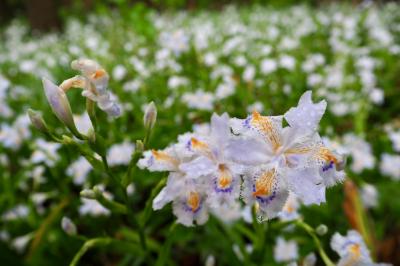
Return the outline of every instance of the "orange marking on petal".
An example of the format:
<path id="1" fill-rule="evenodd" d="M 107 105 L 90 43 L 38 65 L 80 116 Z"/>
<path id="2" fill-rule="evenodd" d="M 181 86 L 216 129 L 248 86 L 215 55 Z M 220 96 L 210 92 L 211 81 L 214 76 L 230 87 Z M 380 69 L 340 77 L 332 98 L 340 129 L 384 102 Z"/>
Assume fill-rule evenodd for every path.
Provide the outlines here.
<path id="1" fill-rule="evenodd" d="M 164 152 L 160 151 L 152 150 L 152 154 L 156 160 L 161 161 L 165 161 L 175 165 L 179 164 L 178 163 L 176 159 Z"/>
<path id="2" fill-rule="evenodd" d="M 348 249 L 351 254 L 356 258 L 359 258 L 361 255 L 361 249 L 359 244 L 353 244 L 351 245 L 350 245 Z"/>
<path id="3" fill-rule="evenodd" d="M 276 131 L 275 127 L 273 123 L 269 117 L 260 115 L 257 111 L 253 111 L 252 116 L 251 124 L 256 128 L 262 132 L 264 134 L 265 134 L 268 139 L 272 144 L 275 151 L 278 150 L 281 145 L 280 137 Z"/>
<path id="4" fill-rule="evenodd" d="M 192 212 L 194 212 L 199 208 L 200 204 L 200 197 L 199 193 L 191 191 L 187 200 L 187 205 L 191 208 Z"/>
<path id="5" fill-rule="evenodd" d="M 329 149 L 325 147 L 321 147 L 318 152 L 317 156 L 321 159 L 327 162 L 331 162 L 332 161 L 336 165 L 338 164 L 338 160 L 334 155 Z"/>
<path id="6" fill-rule="evenodd" d="M 219 170 L 220 176 L 219 174 L 218 181 L 219 187 L 224 188 L 226 188 L 231 185 L 232 181 L 232 176 L 228 169 L 223 165 L 219 165 Z"/>
<path id="7" fill-rule="evenodd" d="M 288 204 L 287 203 L 287 207 L 286 205 L 285 208 L 286 212 L 291 213 L 295 210 L 294 209 L 292 205 Z"/>
<path id="8" fill-rule="evenodd" d="M 255 183 L 255 191 L 253 192 L 253 196 L 267 196 L 271 194 L 275 180 L 275 174 L 274 170 L 270 170 L 270 171 L 264 173 L 259 177 L 257 179 Z"/>
<path id="9" fill-rule="evenodd" d="M 201 150 L 208 149 L 208 145 L 204 142 L 200 141 L 199 140 L 195 138 L 191 138 L 191 144 L 194 149 L 199 149 Z"/>
<path id="10" fill-rule="evenodd" d="M 309 147 L 298 147 L 300 148 L 295 148 L 289 149 L 285 151 L 285 154 L 303 154 L 307 153 L 311 151 L 311 148 Z"/>
<path id="11" fill-rule="evenodd" d="M 106 71 L 103 69 L 99 69 L 98 71 L 97 69 L 93 75 L 93 78 L 96 79 L 100 78 L 106 75 Z"/>

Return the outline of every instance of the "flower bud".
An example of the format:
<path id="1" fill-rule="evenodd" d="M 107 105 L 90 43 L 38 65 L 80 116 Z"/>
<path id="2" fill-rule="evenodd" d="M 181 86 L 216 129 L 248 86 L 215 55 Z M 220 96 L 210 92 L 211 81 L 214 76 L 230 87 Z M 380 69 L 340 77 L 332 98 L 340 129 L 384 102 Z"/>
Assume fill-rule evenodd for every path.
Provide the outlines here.
<path id="1" fill-rule="evenodd" d="M 322 224 L 320 224 L 316 229 L 316 233 L 321 236 L 325 235 L 328 231 L 328 227 L 326 225 Z"/>
<path id="2" fill-rule="evenodd" d="M 77 229 L 75 225 L 70 218 L 64 216 L 62 219 L 61 224 L 61 228 L 62 226 L 63 231 L 69 235 L 76 235 L 77 233 Z"/>
<path id="3" fill-rule="evenodd" d="M 74 122 L 70 105 L 67 97 L 65 93 L 61 88 L 54 84 L 49 80 L 45 78 L 42 79 L 43 85 L 47 99 L 53 112 L 61 122 L 65 124 L 69 128 L 72 133 L 78 137 L 82 137 L 81 136 L 76 127 Z"/>
<path id="4" fill-rule="evenodd" d="M 45 134 L 49 133 L 48 127 L 47 126 L 41 114 L 38 112 L 31 109 L 28 109 L 28 115 L 33 126 L 38 130 Z"/>
<path id="5" fill-rule="evenodd" d="M 137 140 L 136 142 L 135 149 L 139 152 L 143 152 L 144 150 L 144 145 L 142 141 L 143 140 Z"/>
<path id="6" fill-rule="evenodd" d="M 90 189 L 85 189 L 81 191 L 80 194 L 81 197 L 89 199 L 94 199 L 96 198 L 96 194 L 95 191 L 94 191 Z"/>
<path id="7" fill-rule="evenodd" d="M 155 105 L 153 101 L 147 105 L 144 116 L 144 125 L 147 130 L 151 130 L 154 126 L 156 121 L 157 115 L 157 110 Z"/>

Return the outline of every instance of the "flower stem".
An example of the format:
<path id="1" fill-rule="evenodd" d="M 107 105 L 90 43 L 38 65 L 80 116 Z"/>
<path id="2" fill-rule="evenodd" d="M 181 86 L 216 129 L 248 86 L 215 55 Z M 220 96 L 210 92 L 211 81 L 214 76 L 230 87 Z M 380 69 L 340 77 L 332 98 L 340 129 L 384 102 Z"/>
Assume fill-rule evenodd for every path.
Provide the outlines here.
<path id="1" fill-rule="evenodd" d="M 335 266 L 335 265 L 330 259 L 323 248 L 321 243 L 316 234 L 314 229 L 312 227 L 301 220 L 296 220 L 295 224 L 305 230 L 312 238 L 315 244 L 322 259 L 327 266 Z"/>

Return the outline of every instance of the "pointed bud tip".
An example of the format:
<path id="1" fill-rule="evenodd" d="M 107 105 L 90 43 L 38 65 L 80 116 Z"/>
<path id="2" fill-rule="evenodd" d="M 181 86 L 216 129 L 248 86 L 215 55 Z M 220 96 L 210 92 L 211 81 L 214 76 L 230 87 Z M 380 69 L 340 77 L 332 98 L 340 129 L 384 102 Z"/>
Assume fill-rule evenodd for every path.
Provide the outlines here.
<path id="1" fill-rule="evenodd" d="M 151 101 L 147 106 L 145 111 L 144 118 L 144 125 L 146 129 L 150 130 L 154 127 L 157 117 L 157 109 L 153 101 Z"/>
<path id="2" fill-rule="evenodd" d="M 33 126 L 40 131 L 44 133 L 49 133 L 48 128 L 40 112 L 36 111 L 32 109 L 28 109 L 27 114 L 28 112 L 28 116 Z"/>

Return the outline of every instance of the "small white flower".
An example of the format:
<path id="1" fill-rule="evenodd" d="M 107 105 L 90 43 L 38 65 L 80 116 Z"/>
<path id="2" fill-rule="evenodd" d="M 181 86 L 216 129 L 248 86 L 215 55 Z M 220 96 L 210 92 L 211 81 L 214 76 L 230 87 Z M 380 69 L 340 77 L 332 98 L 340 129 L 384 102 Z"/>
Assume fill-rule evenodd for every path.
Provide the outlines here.
<path id="1" fill-rule="evenodd" d="M 61 221 L 61 226 L 64 232 L 65 232 L 69 235 L 76 235 L 77 231 L 77 229 L 75 225 L 69 217 L 64 216 Z"/>
<path id="2" fill-rule="evenodd" d="M 394 180 L 400 180 L 400 155 L 393 155 L 385 153 L 381 155 L 380 170 L 383 175 L 384 175 L 388 176 Z"/>
<path id="3" fill-rule="evenodd" d="M 343 142 L 344 146 L 348 149 L 349 153 L 352 158 L 352 162 L 350 166 L 351 170 L 356 173 L 361 173 L 365 169 L 373 169 L 375 165 L 375 159 L 372 153 L 372 150 L 370 144 L 361 138 L 351 133 L 344 135 Z"/>
<path id="4" fill-rule="evenodd" d="M 338 233 L 334 234 L 331 240 L 331 248 L 339 254 L 340 259 L 337 265 L 339 266 L 352 265 L 372 265 L 370 266 L 376 265 L 372 263 L 369 251 L 366 246 L 361 236 L 358 232 L 354 230 L 348 231 L 346 236 L 343 236 Z"/>
<path id="5" fill-rule="evenodd" d="M 32 238 L 33 236 L 33 234 L 31 233 L 25 235 L 17 237 L 16 238 L 12 240 L 11 245 L 18 253 L 23 253 L 23 252 Z"/>
<path id="6" fill-rule="evenodd" d="M 108 162 L 110 166 L 124 165 L 128 165 L 131 159 L 131 156 L 134 151 L 135 147 L 135 145 L 129 142 L 125 141 L 125 142 L 119 144 L 115 144 L 111 146 L 107 154 L 107 156 Z"/>
<path id="7" fill-rule="evenodd" d="M 116 65 L 113 69 L 112 74 L 113 78 L 117 81 L 120 81 L 126 76 L 127 72 L 126 68 L 122 65 Z"/>
<path id="8" fill-rule="evenodd" d="M 213 103 L 215 99 L 214 95 L 212 93 L 204 91 L 200 89 L 195 92 L 196 93 L 191 93 L 187 92 L 183 94 L 181 98 L 184 103 L 190 108 L 201 110 L 207 110 L 211 111 L 213 108 Z"/>
<path id="9" fill-rule="evenodd" d="M 277 69 L 277 62 L 275 60 L 269 59 L 265 59 L 261 61 L 261 72 L 264 74 L 269 74 L 273 72 Z"/>
<path id="10" fill-rule="evenodd" d="M 110 211 L 101 205 L 98 201 L 93 199 L 81 198 L 82 204 L 79 208 L 79 212 L 81 216 L 87 215 L 94 216 L 108 216 L 110 215 Z"/>
<path id="11" fill-rule="evenodd" d="M 92 167 L 88 161 L 83 157 L 81 156 L 67 168 L 66 172 L 69 177 L 70 175 L 73 179 L 73 183 L 76 185 L 81 185 L 85 183 L 87 178 L 87 176 L 92 169 Z"/>
<path id="12" fill-rule="evenodd" d="M 276 262 L 290 262 L 296 260 L 298 257 L 298 247 L 297 242 L 296 242 L 292 240 L 287 241 L 283 238 L 282 237 L 278 237 L 274 249 L 274 258 Z"/>
<path id="13" fill-rule="evenodd" d="M 361 188 L 360 195 L 361 193 L 361 199 L 363 203 L 364 207 L 368 208 L 372 208 L 377 206 L 378 204 L 378 197 L 379 195 L 377 190 L 376 187 L 370 184 L 363 184 Z"/>

